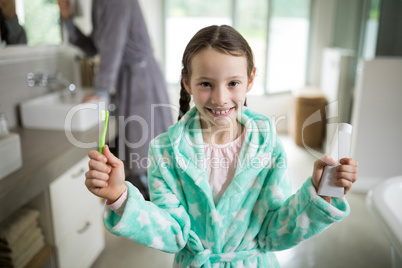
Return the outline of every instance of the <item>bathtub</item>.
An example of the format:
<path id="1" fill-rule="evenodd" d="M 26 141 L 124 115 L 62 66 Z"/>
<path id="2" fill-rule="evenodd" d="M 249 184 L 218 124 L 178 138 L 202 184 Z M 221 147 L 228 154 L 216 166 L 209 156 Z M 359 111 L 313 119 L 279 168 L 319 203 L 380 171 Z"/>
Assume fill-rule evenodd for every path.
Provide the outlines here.
<path id="1" fill-rule="evenodd" d="M 387 179 L 379 184 L 370 191 L 369 192 L 366 199 L 369 210 L 379 223 L 391 245 L 391 249 L 392 263 L 394 268 L 398 267 L 402 267 L 402 176 Z"/>

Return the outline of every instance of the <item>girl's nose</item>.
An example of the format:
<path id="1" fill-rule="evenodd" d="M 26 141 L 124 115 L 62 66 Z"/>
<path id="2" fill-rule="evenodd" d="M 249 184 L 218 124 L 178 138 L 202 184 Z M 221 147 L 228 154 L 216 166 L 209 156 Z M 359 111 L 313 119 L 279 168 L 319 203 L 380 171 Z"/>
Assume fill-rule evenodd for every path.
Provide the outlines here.
<path id="1" fill-rule="evenodd" d="M 227 103 L 228 101 L 228 91 L 226 87 L 224 86 L 220 86 L 216 88 L 215 88 L 214 92 L 213 90 L 212 103 L 217 105 L 221 105 L 221 106 Z"/>

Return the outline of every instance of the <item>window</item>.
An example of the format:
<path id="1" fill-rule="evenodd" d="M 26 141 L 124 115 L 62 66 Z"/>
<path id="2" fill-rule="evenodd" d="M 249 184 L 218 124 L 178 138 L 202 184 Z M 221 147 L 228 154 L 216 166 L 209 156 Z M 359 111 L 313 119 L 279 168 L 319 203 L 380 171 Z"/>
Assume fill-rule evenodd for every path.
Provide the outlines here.
<path id="1" fill-rule="evenodd" d="M 58 45 L 62 43 L 62 39 L 60 23 L 59 7 L 56 0 L 16 0 L 16 10 L 20 24 L 22 25 L 26 32 L 28 44 L 29 46 L 42 45 Z"/>
<path id="2" fill-rule="evenodd" d="M 253 50 L 257 69 L 257 75 L 252 94 L 277 93 L 303 87 L 305 83 L 307 52 L 309 33 L 310 0 L 222 0 L 218 1 L 212 0 L 166 0 L 166 59 L 165 63 L 166 77 L 169 84 L 178 83 L 180 78 L 182 54 L 189 40 L 199 29 L 212 24 L 227 24 L 233 26 L 246 38 Z"/>
<path id="3" fill-rule="evenodd" d="M 232 25 L 231 6 L 231 0 L 222 0 L 218 1 L 214 0 L 167 0 L 167 7 L 166 30 L 166 68 L 165 66 L 167 83 L 178 83 L 180 78 L 181 70 L 181 61 L 185 47 L 195 33 L 200 29 L 207 26 L 215 24 L 219 25 L 223 24 Z"/>
<path id="4" fill-rule="evenodd" d="M 380 0 L 370 0 L 369 3 L 367 18 L 365 22 L 364 28 L 364 32 L 362 52 L 362 57 L 366 59 L 370 59 L 375 57 L 379 24 L 380 10 Z"/>
<path id="5" fill-rule="evenodd" d="M 269 92 L 272 93 L 301 88 L 305 83 L 307 59 L 309 28 L 309 13 L 310 9 L 309 0 L 288 1 L 278 0 L 273 0 L 271 6 L 271 12 L 269 23 L 270 27 L 268 33 L 267 83 L 266 84 Z"/>

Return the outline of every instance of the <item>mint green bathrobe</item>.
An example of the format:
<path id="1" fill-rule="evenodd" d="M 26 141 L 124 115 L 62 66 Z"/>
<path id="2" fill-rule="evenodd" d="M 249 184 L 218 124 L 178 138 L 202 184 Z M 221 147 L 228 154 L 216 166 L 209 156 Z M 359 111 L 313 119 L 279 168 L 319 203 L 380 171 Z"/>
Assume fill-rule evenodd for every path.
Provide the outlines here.
<path id="1" fill-rule="evenodd" d="M 241 112 L 237 119 L 246 129 L 244 141 L 239 155 L 235 174 L 233 180 L 216 206 L 208 182 L 203 140 L 196 108 L 192 108 L 180 121 L 170 128 L 168 132 L 160 135 L 150 143 L 148 175 L 152 202 L 145 202 L 139 191 L 128 182 L 128 199 L 123 213 L 121 217 L 106 208 L 104 223 L 107 229 L 114 234 L 131 239 L 138 243 L 167 252 L 176 253 L 173 267 L 279 267 L 274 251 L 288 249 L 321 232 L 333 223 L 338 222 L 349 214 L 349 205 L 345 199 L 333 199 L 331 205 L 318 196 L 309 177 L 296 194 L 292 195 L 286 156 L 283 148 L 274 131 L 274 127 L 267 117 L 245 108 Z"/>

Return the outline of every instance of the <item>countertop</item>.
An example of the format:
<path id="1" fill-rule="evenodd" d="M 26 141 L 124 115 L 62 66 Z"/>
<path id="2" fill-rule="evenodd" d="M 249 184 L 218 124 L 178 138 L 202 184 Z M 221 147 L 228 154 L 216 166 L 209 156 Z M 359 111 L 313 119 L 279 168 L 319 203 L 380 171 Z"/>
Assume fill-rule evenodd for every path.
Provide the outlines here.
<path id="1" fill-rule="evenodd" d="M 39 130 L 19 128 L 11 129 L 11 132 L 19 134 L 21 141 L 22 159 L 23 163 L 22 167 L 6 177 L 0 180 L 0 223 L 13 212 L 26 204 L 31 200 L 44 191 L 48 189 L 49 184 L 86 156 L 89 150 L 96 148 L 103 127 L 96 127 L 84 132 L 72 132 L 74 139 L 79 142 L 88 144 L 95 142 L 96 146 L 89 148 L 82 148 L 70 142 L 65 132 L 61 131 Z M 109 121 L 108 133 L 106 137 L 108 141 L 114 140 L 117 135 L 115 119 L 111 117 Z M 85 178 L 83 176 L 82 184 Z"/>

